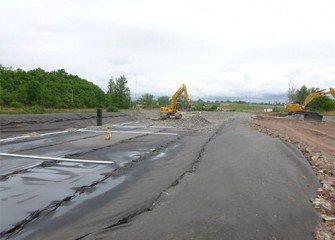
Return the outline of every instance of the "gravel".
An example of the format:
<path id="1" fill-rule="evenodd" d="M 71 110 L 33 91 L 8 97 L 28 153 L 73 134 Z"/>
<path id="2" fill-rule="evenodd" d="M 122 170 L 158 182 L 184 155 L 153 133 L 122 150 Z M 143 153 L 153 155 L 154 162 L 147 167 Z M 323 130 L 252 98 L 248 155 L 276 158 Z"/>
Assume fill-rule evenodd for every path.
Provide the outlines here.
<path id="1" fill-rule="evenodd" d="M 212 112 L 183 112 L 183 117 L 180 119 L 176 119 L 172 118 L 164 120 L 160 118 L 158 110 L 142 110 L 136 111 L 127 112 L 131 117 L 135 121 L 140 121 L 149 126 L 165 126 L 172 127 L 180 129 L 195 130 L 203 132 L 207 132 L 215 130 L 219 126 L 224 122 L 229 120 L 235 118 L 236 115 L 241 115 L 241 113 Z M 250 114 L 243 114 L 249 119 Z"/>

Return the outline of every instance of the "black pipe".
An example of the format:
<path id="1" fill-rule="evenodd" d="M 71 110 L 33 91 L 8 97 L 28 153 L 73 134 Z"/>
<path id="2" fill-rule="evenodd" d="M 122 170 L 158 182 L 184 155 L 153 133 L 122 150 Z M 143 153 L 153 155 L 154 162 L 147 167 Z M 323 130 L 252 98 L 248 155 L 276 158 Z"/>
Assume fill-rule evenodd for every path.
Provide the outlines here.
<path id="1" fill-rule="evenodd" d="M 99 108 L 97 110 L 97 126 L 102 126 L 102 110 L 103 109 Z"/>

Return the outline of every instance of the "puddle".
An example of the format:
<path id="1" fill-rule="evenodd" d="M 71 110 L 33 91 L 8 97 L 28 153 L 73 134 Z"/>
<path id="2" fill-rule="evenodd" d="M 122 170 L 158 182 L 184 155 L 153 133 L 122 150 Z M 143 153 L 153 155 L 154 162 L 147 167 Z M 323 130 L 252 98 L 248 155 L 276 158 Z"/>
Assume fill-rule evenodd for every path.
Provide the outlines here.
<path id="1" fill-rule="evenodd" d="M 180 148 L 180 144 L 175 144 L 171 146 L 166 149 L 150 159 L 153 161 L 160 159 L 166 158 L 169 152 L 176 150 L 179 146 Z"/>
<path id="2" fill-rule="evenodd" d="M 166 156 L 167 154 L 165 152 L 161 152 L 163 153 L 160 153 L 151 159 L 152 160 L 157 160 Z"/>
<path id="3" fill-rule="evenodd" d="M 115 163 L 126 163 L 138 160 L 141 156 L 143 153 L 140 152 L 142 151 L 114 151 L 112 152 L 108 152 L 107 154 L 107 158 Z"/>

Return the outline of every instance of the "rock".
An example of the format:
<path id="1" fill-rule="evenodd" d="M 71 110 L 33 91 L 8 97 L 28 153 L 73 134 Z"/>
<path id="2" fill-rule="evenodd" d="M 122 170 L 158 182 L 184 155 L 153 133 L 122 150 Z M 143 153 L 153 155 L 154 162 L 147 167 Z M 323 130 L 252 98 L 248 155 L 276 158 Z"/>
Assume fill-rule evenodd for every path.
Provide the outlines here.
<path id="1" fill-rule="evenodd" d="M 76 132 L 78 130 L 75 128 L 69 128 L 65 130 L 68 132 Z"/>
<path id="2" fill-rule="evenodd" d="M 314 208 L 320 208 L 322 207 L 330 211 L 331 210 L 331 206 L 330 202 L 329 202 L 325 200 L 320 197 L 321 198 L 317 198 L 313 201 L 312 205 L 313 203 Z"/>
<path id="3" fill-rule="evenodd" d="M 327 191 L 334 191 L 334 188 L 329 184 L 323 184 L 323 188 Z"/>
<path id="4" fill-rule="evenodd" d="M 312 150 L 310 148 L 306 147 L 305 150 L 306 152 L 311 154 L 312 152 Z"/>
<path id="5" fill-rule="evenodd" d="M 335 217 L 325 215 L 321 215 L 323 220 L 328 221 L 335 221 Z"/>
<path id="6" fill-rule="evenodd" d="M 324 232 L 319 232 L 316 237 L 316 239 L 323 240 L 331 240 L 331 238 L 329 234 Z"/>
<path id="7" fill-rule="evenodd" d="M 39 137 L 40 135 L 40 134 L 36 132 L 32 132 L 26 135 L 29 135 L 27 136 L 34 137 Z"/>

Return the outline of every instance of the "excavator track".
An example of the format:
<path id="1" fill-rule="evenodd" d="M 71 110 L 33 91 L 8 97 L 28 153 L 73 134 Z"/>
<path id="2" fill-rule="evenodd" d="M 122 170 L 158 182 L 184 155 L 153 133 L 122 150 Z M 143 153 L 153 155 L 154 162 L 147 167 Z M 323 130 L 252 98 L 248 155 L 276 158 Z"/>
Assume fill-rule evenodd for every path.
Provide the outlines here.
<path id="1" fill-rule="evenodd" d="M 305 113 L 304 114 L 304 121 L 316 121 L 321 122 L 323 118 L 324 117 L 316 112 L 307 112 Z"/>

